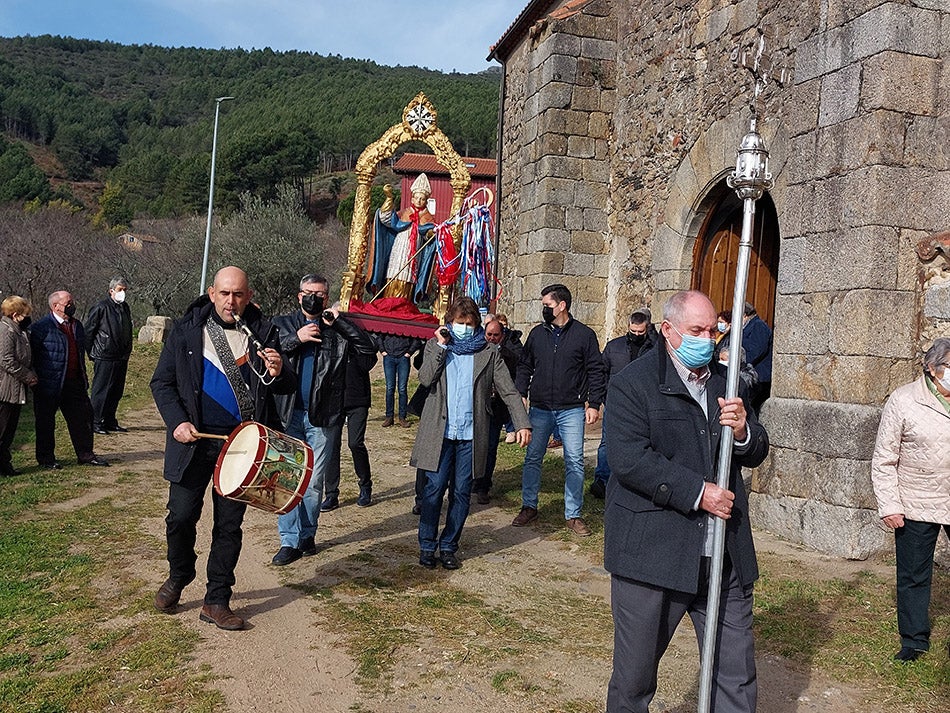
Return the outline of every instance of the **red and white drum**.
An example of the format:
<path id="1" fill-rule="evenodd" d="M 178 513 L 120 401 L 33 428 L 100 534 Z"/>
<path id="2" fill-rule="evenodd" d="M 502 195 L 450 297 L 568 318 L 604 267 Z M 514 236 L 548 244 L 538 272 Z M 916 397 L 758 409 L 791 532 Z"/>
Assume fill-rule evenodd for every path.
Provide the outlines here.
<path id="1" fill-rule="evenodd" d="M 304 442 L 256 422 L 249 421 L 242 423 L 234 429 L 223 446 L 216 464 L 213 479 L 215 489 L 220 495 L 272 513 L 281 514 L 291 511 L 300 501 L 310 483 L 314 462 L 313 450 Z"/>

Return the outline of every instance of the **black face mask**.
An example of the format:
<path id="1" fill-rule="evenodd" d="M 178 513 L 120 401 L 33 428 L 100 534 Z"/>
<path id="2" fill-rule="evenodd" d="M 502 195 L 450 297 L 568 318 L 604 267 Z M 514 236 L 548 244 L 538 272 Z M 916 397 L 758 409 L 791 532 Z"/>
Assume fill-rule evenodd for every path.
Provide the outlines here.
<path id="1" fill-rule="evenodd" d="M 311 315 L 319 315 L 323 309 L 324 301 L 321 296 L 310 294 L 306 294 L 302 296 L 301 305 L 304 312 Z"/>
<path id="2" fill-rule="evenodd" d="M 28 329 L 32 322 L 31 317 L 25 316 L 19 323 L 20 330 L 25 332 Z"/>
<path id="3" fill-rule="evenodd" d="M 76 308 L 75 304 L 71 303 L 66 305 L 64 309 L 64 314 L 71 318 L 76 314 Z"/>
<path id="4" fill-rule="evenodd" d="M 639 334 L 627 333 L 626 338 L 628 343 L 636 346 L 640 346 L 644 343 L 646 336 L 645 334 Z"/>
<path id="5" fill-rule="evenodd" d="M 552 324 L 555 318 L 553 308 L 544 304 L 542 307 L 542 313 L 541 311 L 543 321 L 547 324 Z"/>

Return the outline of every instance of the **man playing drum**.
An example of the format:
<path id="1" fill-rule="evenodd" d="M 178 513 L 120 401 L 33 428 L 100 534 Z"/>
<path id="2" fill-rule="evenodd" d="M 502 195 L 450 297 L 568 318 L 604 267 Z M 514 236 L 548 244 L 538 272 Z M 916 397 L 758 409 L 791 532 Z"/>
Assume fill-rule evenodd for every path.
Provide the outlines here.
<path id="1" fill-rule="evenodd" d="M 205 496 L 223 441 L 201 437 L 204 433 L 225 437 L 242 421 L 255 420 L 277 429 L 280 425 L 272 395 L 276 393 L 294 393 L 297 378 L 279 352 L 278 331 L 250 301 L 252 296 L 246 273 L 237 267 L 226 267 L 217 272 L 207 295 L 199 297 L 176 323 L 164 347 L 150 384 L 156 405 L 167 427 L 164 476 L 170 482 L 166 531 L 169 576 L 158 591 L 153 605 L 166 614 L 175 610 L 185 586 L 196 578 L 196 529 Z M 246 503 L 226 499 L 213 491 L 213 531 L 207 565 L 207 584 L 200 619 L 225 630 L 244 629 L 244 620 L 230 610 L 230 601 L 242 540 L 242 524 Z M 236 316 L 245 324 L 265 348 L 255 350 L 246 331 L 237 329 Z"/>

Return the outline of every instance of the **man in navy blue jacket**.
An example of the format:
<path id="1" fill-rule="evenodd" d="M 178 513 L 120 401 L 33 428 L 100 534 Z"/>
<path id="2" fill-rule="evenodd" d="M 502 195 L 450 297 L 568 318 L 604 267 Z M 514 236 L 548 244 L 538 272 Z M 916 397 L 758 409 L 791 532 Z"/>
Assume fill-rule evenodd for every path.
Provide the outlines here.
<path id="1" fill-rule="evenodd" d="M 72 295 L 66 291 L 56 291 L 49 296 L 50 313 L 35 323 L 29 332 L 34 368 L 39 380 L 34 390 L 34 405 L 36 436 L 36 458 L 41 467 L 55 469 L 63 467 L 55 458 L 55 415 L 57 410 L 61 411 L 66 422 L 71 440 L 80 464 L 108 467 L 108 463 L 93 452 L 93 411 L 88 394 L 88 381 L 85 362 L 85 336 L 82 323 L 74 317 L 76 309 Z"/>
<path id="2" fill-rule="evenodd" d="M 541 481 L 541 464 L 549 438 L 556 424 L 561 434 L 565 467 L 565 525 L 577 536 L 587 536 L 592 533 L 582 518 L 584 469 L 584 425 L 596 423 L 605 393 L 605 368 L 596 335 L 590 328 L 574 319 L 570 313 L 572 297 L 568 288 L 560 283 L 543 288 L 541 295 L 543 323 L 534 327 L 529 334 L 518 365 L 515 386 L 523 397 L 530 397 L 530 416 L 533 432 L 531 444 L 527 448 L 522 476 L 522 508 L 511 524 L 517 527 L 526 525 L 538 517 L 538 497 Z"/>

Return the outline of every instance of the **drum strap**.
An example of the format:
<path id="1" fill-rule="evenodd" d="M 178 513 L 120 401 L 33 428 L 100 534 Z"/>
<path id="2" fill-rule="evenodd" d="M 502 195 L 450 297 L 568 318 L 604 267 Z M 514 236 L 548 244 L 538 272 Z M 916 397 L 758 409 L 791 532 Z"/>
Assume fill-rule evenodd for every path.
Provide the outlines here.
<path id="1" fill-rule="evenodd" d="M 222 327 L 213 319 L 207 319 L 206 328 L 222 367 L 236 397 L 243 421 L 251 420 L 254 412 L 254 405 L 249 387 L 241 374 L 231 347 Z"/>

